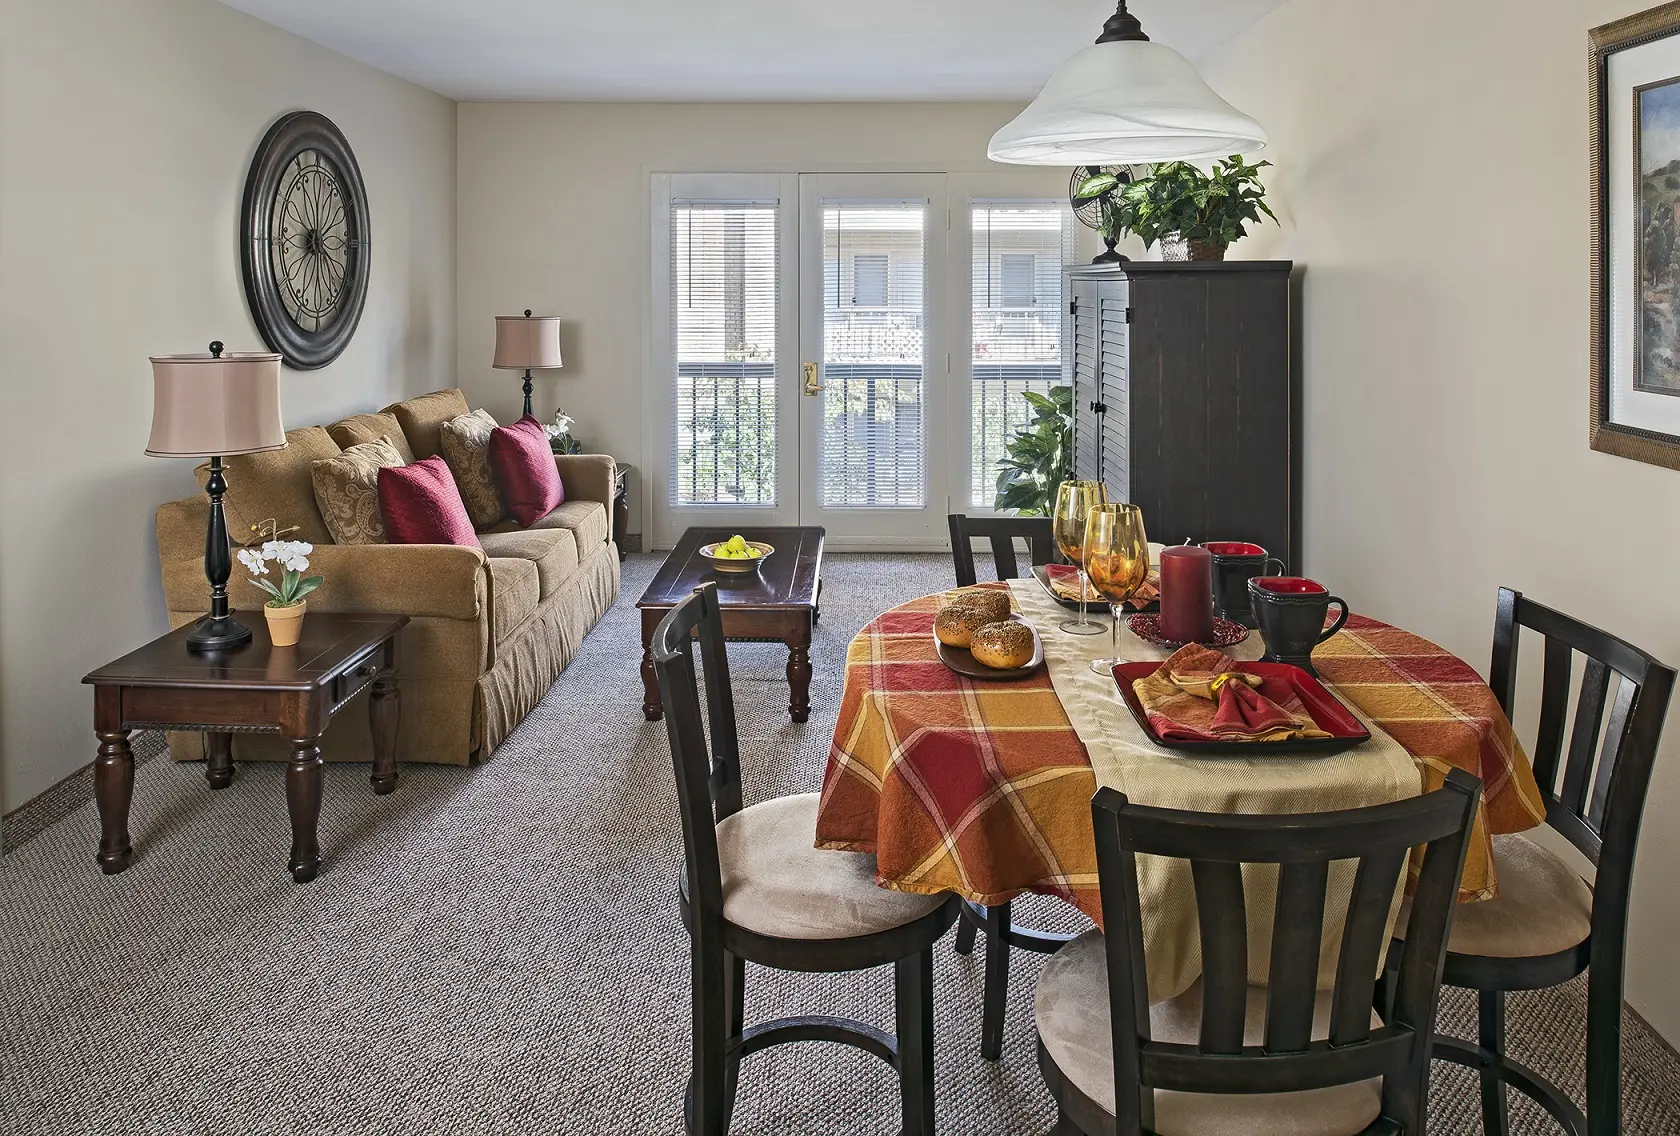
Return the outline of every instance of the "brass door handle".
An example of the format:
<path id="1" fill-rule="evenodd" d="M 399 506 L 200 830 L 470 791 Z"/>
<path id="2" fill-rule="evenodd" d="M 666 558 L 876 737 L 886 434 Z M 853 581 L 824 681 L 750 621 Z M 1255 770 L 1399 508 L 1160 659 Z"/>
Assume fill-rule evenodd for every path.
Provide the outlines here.
<path id="1" fill-rule="evenodd" d="M 817 394 L 823 389 L 819 381 L 819 365 L 814 362 L 803 363 L 804 385 L 804 394 L 813 395 Z"/>

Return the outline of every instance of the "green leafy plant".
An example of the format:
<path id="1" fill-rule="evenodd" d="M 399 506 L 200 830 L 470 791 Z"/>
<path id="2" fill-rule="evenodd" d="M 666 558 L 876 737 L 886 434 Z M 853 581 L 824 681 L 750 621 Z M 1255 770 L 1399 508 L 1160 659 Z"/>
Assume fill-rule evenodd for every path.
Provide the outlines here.
<path id="1" fill-rule="evenodd" d="M 321 575 L 303 576 L 309 565 L 308 557 L 314 550 L 310 542 L 269 540 L 259 548 L 241 548 L 236 555 L 251 573 L 253 583 L 271 596 L 265 606 L 274 608 L 293 607 L 322 585 L 325 579 Z M 269 563 L 280 564 L 279 583 L 263 578 L 269 576 Z"/>
<path id="2" fill-rule="evenodd" d="M 1165 235 L 1177 234 L 1188 240 L 1226 247 L 1247 234 L 1246 223 L 1261 223 L 1263 217 L 1278 220 L 1264 200 L 1265 191 L 1258 172 L 1272 163 L 1247 164 L 1239 155 L 1216 161 L 1208 174 L 1186 162 L 1177 161 L 1153 165 L 1149 176 L 1123 186 L 1113 174 L 1100 174 L 1087 179 L 1075 190 L 1074 201 L 1101 199 L 1105 224 L 1111 219 L 1118 231 L 1138 235 L 1148 248 Z"/>
<path id="3" fill-rule="evenodd" d="M 994 507 L 999 510 L 1012 510 L 1023 516 L 1049 516 L 1053 512 L 1058 485 L 1071 476 L 1073 393 L 1071 386 L 1057 385 L 1044 394 L 1025 390 L 1022 395 L 1033 409 L 1033 416 L 1006 445 L 1006 456 L 998 462 L 1002 470 L 997 479 Z"/>

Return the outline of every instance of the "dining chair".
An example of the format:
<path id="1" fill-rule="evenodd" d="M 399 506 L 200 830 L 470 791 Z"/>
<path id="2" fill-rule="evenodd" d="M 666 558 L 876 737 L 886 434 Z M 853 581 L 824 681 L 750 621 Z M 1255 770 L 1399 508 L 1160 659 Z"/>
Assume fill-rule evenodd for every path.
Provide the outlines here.
<path id="1" fill-rule="evenodd" d="M 654 631 L 653 658 L 666 716 L 684 837 L 684 868 L 679 887 L 680 910 L 691 941 L 692 1019 L 691 1075 L 685 1094 L 686 1131 L 693 1136 L 721 1136 L 728 1131 L 742 1059 L 773 1045 L 805 1041 L 841 1042 L 880 1057 L 898 1070 L 903 1134 L 932 1136 L 934 1125 L 932 946 L 956 920 L 959 900 L 953 895 L 917 895 L 878 888 L 873 855 L 814 848 L 818 793 L 781 797 L 743 807 L 738 740 L 716 585 L 708 582 L 672 609 Z M 864 1023 L 825 1015 L 787 1018 L 747 1026 L 743 1017 L 746 961 L 782 971 L 838 973 L 894 964 L 896 1036 Z M 706 699 L 703 712 L 693 652 L 698 641 Z"/>
<path id="2" fill-rule="evenodd" d="M 1026 540 L 1032 567 L 1050 563 L 1055 553 L 1052 520 L 1047 517 L 973 517 L 955 513 L 947 515 L 956 583 L 959 588 L 978 583 L 972 541 L 983 538 L 990 542 L 997 580 L 1015 579 L 1019 574 L 1015 543 L 1017 538 Z"/>
<path id="3" fill-rule="evenodd" d="M 1074 936 L 1044 932 L 1011 923 L 1011 904 L 987 908 L 965 901 L 955 943 L 956 952 L 966 955 L 974 949 L 978 930 L 987 932 L 980 1055 L 991 1062 L 1001 1058 L 1007 999 L 1009 953 L 1012 947 L 1047 954 L 1056 952 Z M 1052 519 L 1045 517 L 973 517 L 955 513 L 947 515 L 956 587 L 974 586 L 978 581 L 973 546 L 975 539 L 986 539 L 990 543 L 997 580 L 1010 580 L 1020 575 L 1015 540 L 1026 540 L 1032 567 L 1049 563 L 1056 557 Z"/>
<path id="4" fill-rule="evenodd" d="M 1049 960 L 1035 990 L 1039 1066 L 1060 1111 L 1051 1136 L 1310 1132 L 1324 1136 L 1423 1136 L 1429 1063 L 1447 933 L 1452 920 L 1481 781 L 1454 769 L 1441 789 L 1420 797 L 1361 809 L 1302 815 L 1207 814 L 1138 806 L 1113 789 L 1102 788 L 1092 800 L 1104 931 L 1087 932 Z M 1194 888 L 1202 963 L 1200 980 L 1180 996 L 1150 1005 L 1137 869 L 1139 855 L 1188 859 Z M 1380 1018 L 1372 1009 L 1395 896 L 1414 848 L 1425 848 L 1409 911 L 1409 938 L 1391 1014 Z M 1244 872 L 1277 871 L 1266 986 L 1251 984 Z M 1324 917 L 1346 911 L 1332 991 L 1318 990 Z M 1357 859 L 1349 892 L 1330 888 L 1330 863 Z"/>
<path id="5" fill-rule="evenodd" d="M 1435 1057 L 1474 1069 L 1480 1074 L 1484 1133 L 1502 1136 L 1508 1131 L 1506 1084 L 1532 1098 L 1573 1136 L 1613 1136 L 1620 1131 L 1621 1020 L 1629 891 L 1647 790 L 1676 672 L 1634 645 L 1505 588 L 1499 589 L 1489 682 L 1502 709 L 1511 717 L 1515 699 L 1519 638 L 1524 627 L 1540 634 L 1545 646 L 1533 771 L 1545 801 L 1547 825 L 1597 868 L 1591 887 L 1563 860 L 1521 833 L 1493 837 L 1497 897 L 1463 905 L 1451 930 L 1443 983 L 1478 992 L 1478 1042 L 1436 1037 Z M 1505 1054 L 1505 992 L 1553 987 L 1587 971 L 1586 1114 L 1561 1089 Z M 1575 654 L 1586 657 L 1566 756 L 1563 743 Z"/>

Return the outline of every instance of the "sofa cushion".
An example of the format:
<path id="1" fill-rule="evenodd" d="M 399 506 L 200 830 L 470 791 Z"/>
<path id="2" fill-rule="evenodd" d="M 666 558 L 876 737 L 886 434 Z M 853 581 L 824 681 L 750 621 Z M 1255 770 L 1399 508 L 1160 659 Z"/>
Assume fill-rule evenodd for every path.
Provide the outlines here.
<path id="1" fill-rule="evenodd" d="M 533 617 L 538 607 L 540 595 L 539 575 L 535 564 L 529 560 L 517 558 L 490 558 L 487 562 L 491 577 L 492 636 L 494 642 L 503 642 Z"/>
<path id="2" fill-rule="evenodd" d="M 499 425 L 487 411 L 480 409 L 469 414 L 458 416 L 443 424 L 440 430 L 441 455 L 448 464 L 474 526 L 481 529 L 502 520 L 506 512 L 491 470 L 488 450 L 491 434 Z"/>
<path id="3" fill-rule="evenodd" d="M 535 564 L 538 574 L 540 598 L 546 600 L 577 571 L 580 559 L 574 536 L 567 530 L 548 529 L 479 534 L 479 538 L 487 556 L 494 558 L 523 559 Z"/>
<path id="4" fill-rule="evenodd" d="M 379 468 L 377 478 L 379 503 L 389 542 L 397 544 L 445 544 L 481 547 L 449 470 L 441 457 L 433 456 L 406 466 Z"/>
<path id="5" fill-rule="evenodd" d="M 469 411 L 463 392 L 458 389 L 448 389 L 418 396 L 386 407 L 382 413 L 390 413 L 396 417 L 416 459 L 423 459 L 440 453 L 440 429 L 442 424 Z"/>
<path id="6" fill-rule="evenodd" d="M 380 468 L 405 464 L 388 436 L 376 441 L 356 444 L 337 456 L 312 462 L 312 476 L 316 501 L 335 543 L 345 545 L 388 543 L 378 497 L 378 472 Z"/>
<path id="7" fill-rule="evenodd" d="M 533 416 L 525 415 L 513 425 L 493 429 L 489 443 L 489 454 L 497 485 L 508 512 L 523 526 L 529 527 L 564 502 L 563 488 L 546 433 Z"/>
<path id="8" fill-rule="evenodd" d="M 580 556 L 586 558 L 610 538 L 610 525 L 605 507 L 595 501 L 580 500 L 565 502 L 530 526 L 532 530 L 565 529 L 572 532 L 576 540 Z"/>
<path id="9" fill-rule="evenodd" d="M 383 412 L 352 415 L 328 426 L 327 431 L 336 444 L 346 451 L 353 446 L 388 438 L 405 465 L 416 460 L 395 414 Z"/>
<path id="10" fill-rule="evenodd" d="M 223 500 L 231 541 L 240 545 L 262 542 L 252 527 L 272 518 L 279 529 L 297 528 L 288 538 L 317 544 L 330 543 L 333 538 L 316 504 L 312 475 L 313 461 L 334 457 L 341 452 L 324 427 L 313 426 L 287 431 L 287 446 L 282 449 L 224 458 L 225 476 L 229 486 Z M 208 480 L 208 463 L 194 470 L 201 489 Z"/>

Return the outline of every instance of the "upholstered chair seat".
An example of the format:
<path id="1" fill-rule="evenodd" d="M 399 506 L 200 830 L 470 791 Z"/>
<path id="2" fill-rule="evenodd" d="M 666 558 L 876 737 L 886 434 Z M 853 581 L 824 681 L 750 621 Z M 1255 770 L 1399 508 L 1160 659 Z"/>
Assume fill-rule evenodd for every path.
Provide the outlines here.
<path id="1" fill-rule="evenodd" d="M 1494 899 L 1460 905 L 1455 914 L 1449 942 L 1450 954 L 1497 958 L 1536 958 L 1563 952 L 1585 941 L 1591 932 L 1592 888 L 1559 857 L 1519 833 L 1492 837 L 1498 893 Z"/>
<path id="2" fill-rule="evenodd" d="M 843 939 L 878 933 L 911 923 L 933 912 L 950 900 L 948 895 L 927 896 L 886 890 L 876 885 L 874 855 L 816 849 L 813 842 L 820 793 L 779 797 L 759 803 L 723 819 L 716 827 L 723 893 L 723 915 L 728 922 L 763 936 L 805 940 Z M 682 893 L 688 895 L 686 875 L 682 881 Z"/>
<path id="3" fill-rule="evenodd" d="M 1092 930 L 1074 939 L 1048 960 L 1036 987 L 1036 1023 L 1040 1041 L 1063 1075 L 1077 1089 L 1112 1114 L 1116 1108 L 1113 1040 L 1104 935 Z M 1155 1132 L 1160 1136 L 1233 1136 L 1238 1133 L 1264 1133 L 1268 1136 L 1352 1136 L 1365 1130 L 1382 1112 L 1381 1078 L 1301 1092 L 1262 1094 L 1217 1094 L 1155 1090 Z M 1181 996 L 1150 1006 L 1150 1033 L 1155 1042 L 1197 1045 L 1203 1005 L 1200 981 Z M 1249 987 L 1244 1044 L 1261 1045 L 1265 1029 L 1267 994 L 1265 987 Z M 1315 1002 L 1312 1037 L 1327 1038 L 1332 994 L 1323 991 Z"/>

